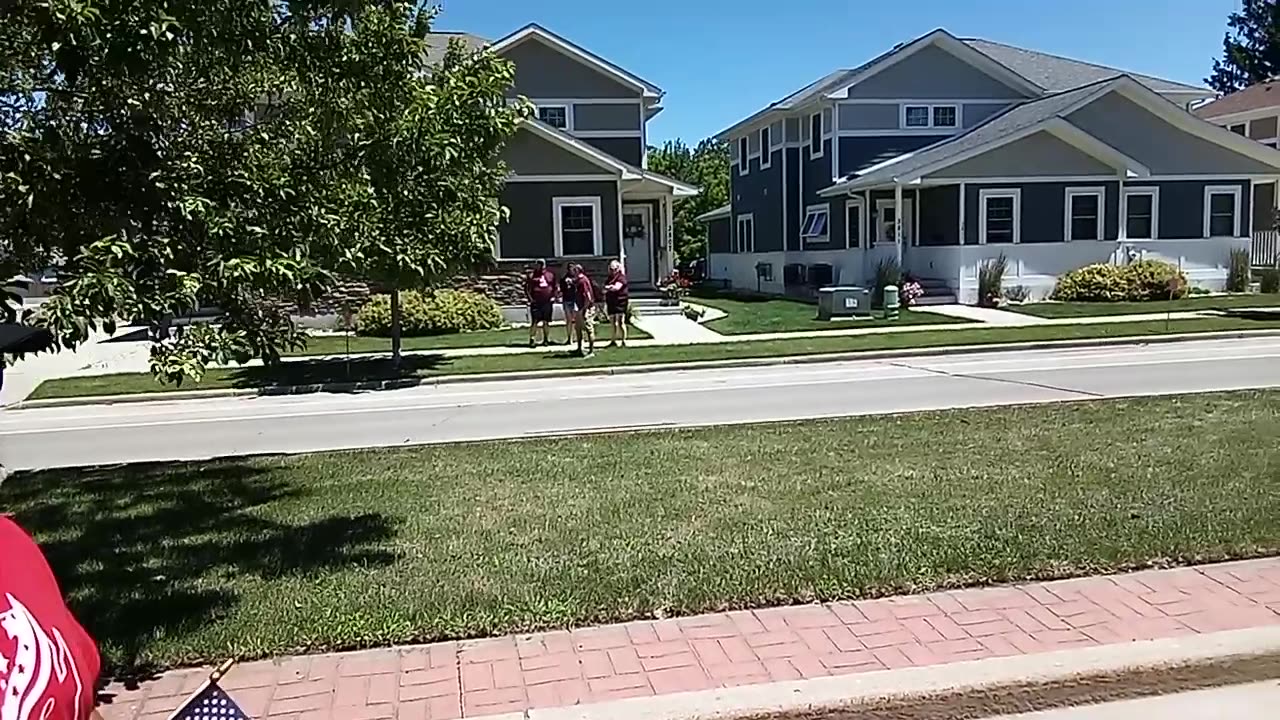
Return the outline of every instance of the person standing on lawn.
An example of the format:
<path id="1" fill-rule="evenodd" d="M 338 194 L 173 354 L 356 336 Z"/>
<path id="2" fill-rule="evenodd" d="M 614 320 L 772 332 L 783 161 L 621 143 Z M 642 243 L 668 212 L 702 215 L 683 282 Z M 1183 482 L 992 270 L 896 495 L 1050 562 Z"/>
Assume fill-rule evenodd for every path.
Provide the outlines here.
<path id="1" fill-rule="evenodd" d="M 549 326 L 552 319 L 554 299 L 557 292 L 555 275 L 547 267 L 545 260 L 538 260 L 526 280 L 526 295 L 529 307 L 530 323 L 530 332 L 529 345 L 534 348 L 537 344 L 537 331 L 540 324 L 542 329 L 542 345 L 550 345 Z"/>
<path id="2" fill-rule="evenodd" d="M 71 613 L 64 600 L 53 572 L 40 549 L 28 534 L 7 516 L 0 515 L 0 677 L 0 718 L 6 720 L 102 720 L 94 708 L 101 660 L 96 644 Z"/>
<path id="3" fill-rule="evenodd" d="M 565 318 L 566 334 L 566 345 L 573 345 L 577 321 L 577 315 L 580 310 L 577 301 L 576 281 L 569 271 L 560 280 L 559 293 Z"/>
<path id="4" fill-rule="evenodd" d="M 617 259 L 609 262 L 609 273 L 604 287 L 606 310 L 611 322 L 611 335 L 609 347 L 615 347 L 620 343 L 625 348 L 627 339 L 627 319 L 629 300 L 629 284 L 621 263 Z"/>
<path id="5" fill-rule="evenodd" d="M 587 274 L 580 265 L 574 264 L 571 269 L 574 281 L 577 310 L 575 321 L 578 354 L 586 359 L 594 355 L 595 332 L 594 328 L 595 318 L 594 310 L 596 299 L 591 280 Z M 584 336 L 587 343 L 586 349 L 584 353 Z"/>

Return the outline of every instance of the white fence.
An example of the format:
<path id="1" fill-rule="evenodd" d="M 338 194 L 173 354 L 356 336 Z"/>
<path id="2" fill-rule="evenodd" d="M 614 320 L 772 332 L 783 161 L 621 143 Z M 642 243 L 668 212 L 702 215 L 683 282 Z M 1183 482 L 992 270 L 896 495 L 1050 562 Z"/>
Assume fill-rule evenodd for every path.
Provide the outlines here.
<path id="1" fill-rule="evenodd" d="M 1274 230 L 1255 231 L 1252 236 L 1250 248 L 1250 256 L 1252 264 L 1256 267 L 1280 267 L 1280 232 Z"/>

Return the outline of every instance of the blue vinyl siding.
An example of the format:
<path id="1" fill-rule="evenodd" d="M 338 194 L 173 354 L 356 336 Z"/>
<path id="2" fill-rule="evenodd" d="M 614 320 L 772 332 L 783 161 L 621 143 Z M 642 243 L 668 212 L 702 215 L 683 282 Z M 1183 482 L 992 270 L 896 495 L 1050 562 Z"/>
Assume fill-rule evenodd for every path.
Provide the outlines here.
<path id="1" fill-rule="evenodd" d="M 755 252 L 768 252 L 781 251 L 783 247 L 782 206 L 783 201 L 782 184 L 782 148 L 772 151 L 770 167 L 761 170 L 758 158 L 749 159 L 749 174 L 739 176 L 736 165 L 731 169 L 732 217 L 735 228 L 737 215 L 749 213 L 754 216 Z"/>
<path id="2" fill-rule="evenodd" d="M 803 180 L 803 191 L 801 205 L 801 215 L 794 220 L 798 228 L 803 218 L 803 210 L 805 206 L 820 204 L 827 201 L 818 196 L 818 192 L 834 184 L 832 169 L 832 139 L 828 138 L 823 141 L 823 155 L 817 158 L 812 158 L 807 145 L 801 148 Z"/>
<path id="3" fill-rule="evenodd" d="M 787 205 L 785 234 L 787 250 L 798 250 L 800 246 L 799 235 L 803 212 L 800 195 L 801 161 L 807 150 L 797 147 L 785 147 L 786 159 L 785 199 Z"/>

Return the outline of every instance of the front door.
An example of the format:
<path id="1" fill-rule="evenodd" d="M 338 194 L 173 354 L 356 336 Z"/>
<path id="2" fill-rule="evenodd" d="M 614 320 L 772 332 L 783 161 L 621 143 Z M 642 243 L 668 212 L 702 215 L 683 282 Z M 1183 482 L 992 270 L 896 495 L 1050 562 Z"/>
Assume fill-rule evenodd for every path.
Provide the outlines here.
<path id="1" fill-rule="evenodd" d="M 896 217 L 895 207 L 893 199 L 876 199 L 876 213 L 877 219 L 874 240 L 875 244 L 887 244 L 892 245 L 894 241 L 894 228 Z M 913 200 L 904 198 L 903 205 L 903 240 L 904 248 L 913 245 L 915 236 Z"/>
<path id="2" fill-rule="evenodd" d="M 622 222 L 625 257 L 625 268 L 630 283 L 646 285 L 652 282 L 653 219 L 651 205 L 624 205 Z"/>

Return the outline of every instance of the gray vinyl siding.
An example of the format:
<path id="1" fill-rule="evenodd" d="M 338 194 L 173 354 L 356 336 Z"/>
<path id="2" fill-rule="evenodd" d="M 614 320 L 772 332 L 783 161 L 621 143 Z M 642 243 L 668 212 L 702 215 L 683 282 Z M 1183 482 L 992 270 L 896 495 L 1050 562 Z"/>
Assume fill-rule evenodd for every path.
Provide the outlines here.
<path id="1" fill-rule="evenodd" d="M 502 203 L 510 210 L 510 217 L 499 228 L 499 259 L 546 258 L 554 254 L 554 224 L 552 200 L 557 197 L 600 197 L 602 221 L 601 237 L 605 257 L 616 257 L 618 253 L 618 202 L 616 181 L 595 182 L 508 183 L 502 194 Z"/>
<path id="2" fill-rule="evenodd" d="M 1022 97 L 1019 92 L 936 46 L 928 46 L 852 87 L 847 96 L 851 98 L 878 98 L 945 99 L 957 98 L 1014 99 Z"/>
<path id="3" fill-rule="evenodd" d="M 989 103 L 976 103 L 962 105 L 962 122 L 964 128 L 971 128 L 981 123 L 991 117 L 1005 110 L 1009 105 Z"/>
<path id="4" fill-rule="evenodd" d="M 515 81 L 508 94 L 512 97 L 519 95 L 537 99 L 582 98 L 641 98 L 641 91 L 620 83 L 597 70 L 552 48 L 536 39 L 530 39 L 508 49 L 502 54 L 515 65 Z"/>
<path id="5" fill-rule="evenodd" d="M 738 215 L 750 213 L 754 216 L 755 252 L 773 252 L 783 250 L 782 204 L 783 200 L 782 185 L 782 148 L 773 151 L 771 166 L 761 170 L 759 157 L 751 157 L 749 161 L 749 175 L 739 175 L 736 170 L 731 171 L 732 217 L 735 224 Z"/>
<path id="6" fill-rule="evenodd" d="M 732 253 L 732 229 L 733 221 L 729 218 L 721 218 L 707 222 L 707 229 L 708 247 L 710 253 Z"/>
<path id="7" fill-rule="evenodd" d="M 786 250 L 798 250 L 800 225 L 802 214 L 800 192 L 800 182 L 802 158 L 807 151 L 803 148 L 789 147 L 784 149 L 786 155 L 785 168 L 786 174 L 784 195 L 786 206 L 784 235 Z"/>
<path id="8" fill-rule="evenodd" d="M 949 178 L 1047 176 L 1095 175 L 1112 176 L 1117 175 L 1117 170 L 1091 156 L 1084 153 L 1047 132 L 1038 132 L 1028 137 L 1003 146 L 930 174 L 930 177 Z"/>
<path id="9" fill-rule="evenodd" d="M 855 131 L 860 130 L 898 130 L 900 126 L 900 108 L 899 104 L 878 103 L 874 104 L 841 104 L 837 106 L 838 129 Z"/>
<path id="10" fill-rule="evenodd" d="M 1274 223 L 1275 201 L 1275 183 L 1258 183 L 1254 188 L 1251 205 L 1252 209 L 1252 228 L 1257 231 L 1271 229 Z"/>
<path id="11" fill-rule="evenodd" d="M 959 245 L 959 185 L 932 188 L 926 188 L 919 191 L 919 215 L 920 227 L 916 229 L 920 245 L 925 246 Z"/>
<path id="12" fill-rule="evenodd" d="M 1237 186 L 1241 188 L 1241 235 L 1250 234 L 1249 222 L 1251 218 L 1252 201 L 1249 181 L 1225 181 L 1169 181 L 1154 183 L 1127 182 L 1126 187 L 1132 188 L 1157 186 L 1159 190 L 1159 239 L 1193 239 L 1203 237 L 1204 225 L 1204 191 L 1206 186 Z"/>
<path id="13" fill-rule="evenodd" d="M 535 135 L 531 131 L 522 128 L 515 133 L 506 144 L 503 153 L 503 160 L 514 175 L 556 175 L 611 174 L 612 172 L 563 148 Z"/>
<path id="14" fill-rule="evenodd" d="M 1020 243 L 1025 244 L 1063 242 L 1065 235 L 1065 199 L 1067 187 L 1105 187 L 1103 234 L 1103 240 L 1114 241 L 1118 238 L 1119 218 L 1119 182 L 1113 182 L 991 184 L 966 183 L 965 244 L 977 244 L 981 225 L 979 194 L 982 189 L 1019 189 L 1021 193 L 1020 222 Z M 1162 225 L 1164 200 L 1162 196 L 1161 201 L 1162 210 L 1161 219 Z"/>
<path id="15" fill-rule="evenodd" d="M 1105 95 L 1070 114 L 1067 119 L 1085 131 L 1150 168 L 1153 174 L 1217 174 L 1224 175 L 1275 174 L 1276 168 L 1183 131 L 1115 92 Z M 1280 163 L 1280 153 L 1275 156 Z"/>
<path id="16" fill-rule="evenodd" d="M 622 131 L 637 132 L 642 128 L 640 108 L 640 103 L 631 104 L 607 103 L 603 104 L 589 103 L 577 103 L 573 105 L 573 131 Z"/>
<path id="17" fill-rule="evenodd" d="M 624 162 L 638 167 L 642 164 L 643 146 L 640 138 L 632 137 L 615 138 L 603 137 L 592 137 L 590 138 L 581 138 L 582 142 L 586 143 Z"/>
<path id="18" fill-rule="evenodd" d="M 839 138 L 840 159 L 838 169 L 841 176 L 848 175 L 876 164 L 935 143 L 948 136 L 900 135 L 891 136 L 847 137 Z"/>

